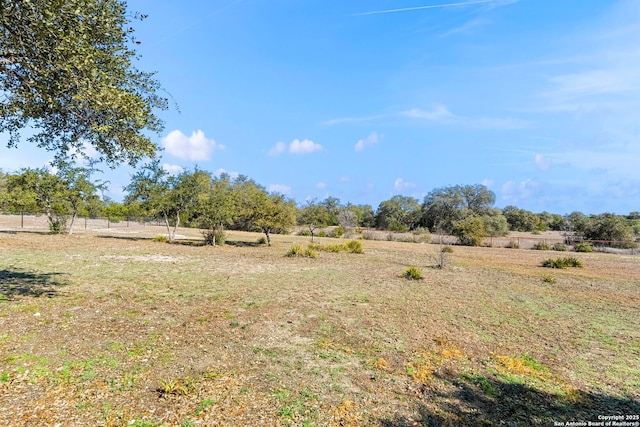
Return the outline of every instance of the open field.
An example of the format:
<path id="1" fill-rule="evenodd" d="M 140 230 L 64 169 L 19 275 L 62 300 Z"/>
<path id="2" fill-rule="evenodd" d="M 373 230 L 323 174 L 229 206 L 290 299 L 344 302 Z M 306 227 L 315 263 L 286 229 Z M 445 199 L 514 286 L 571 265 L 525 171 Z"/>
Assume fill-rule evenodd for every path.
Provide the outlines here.
<path id="1" fill-rule="evenodd" d="M 164 229 L 150 226 L 84 231 L 70 236 L 55 236 L 32 231 L 0 232 L 0 405 L 1 425 L 192 426 L 403 426 L 474 425 L 551 426 L 560 421 L 598 421 L 598 416 L 640 414 L 640 256 L 594 253 L 569 254 L 582 261 L 584 268 L 550 269 L 539 266 L 544 259 L 568 255 L 561 252 L 490 248 L 454 247 L 450 266 L 442 270 L 431 268 L 438 245 L 363 240 L 364 254 L 321 252 L 318 259 L 283 256 L 293 244 L 308 245 L 308 237 L 274 236 L 274 247 L 256 245 L 259 234 L 230 232 L 228 246 L 200 247 L 198 230 L 181 229 L 182 238 L 174 245 L 151 240 Z M 408 266 L 422 267 L 424 279 L 411 281 L 400 277 Z M 320 239 L 321 243 L 340 242 L 333 239 Z"/>

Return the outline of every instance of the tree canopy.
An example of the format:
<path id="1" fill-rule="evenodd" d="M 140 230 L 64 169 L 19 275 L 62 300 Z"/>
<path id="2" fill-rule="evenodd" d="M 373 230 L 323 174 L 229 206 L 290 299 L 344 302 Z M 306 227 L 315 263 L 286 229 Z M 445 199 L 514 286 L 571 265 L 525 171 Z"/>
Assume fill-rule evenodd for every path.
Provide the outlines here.
<path id="1" fill-rule="evenodd" d="M 158 94 L 160 86 L 151 73 L 139 71 L 134 65 L 136 54 L 132 46 L 136 43 L 125 1 L 109 0 L 0 0 L 0 132 L 8 132 L 9 138 L 8 147 L 18 147 L 23 129 L 30 129 L 34 132 L 26 140 L 55 153 L 55 161 L 62 162 L 75 153 L 85 154 L 83 146 L 87 143 L 97 151 L 100 159 L 112 165 L 125 161 L 133 165 L 143 157 L 154 157 L 158 148 L 144 133 L 148 131 L 161 132 L 164 123 L 154 114 L 154 109 L 167 109 L 167 100 Z"/>

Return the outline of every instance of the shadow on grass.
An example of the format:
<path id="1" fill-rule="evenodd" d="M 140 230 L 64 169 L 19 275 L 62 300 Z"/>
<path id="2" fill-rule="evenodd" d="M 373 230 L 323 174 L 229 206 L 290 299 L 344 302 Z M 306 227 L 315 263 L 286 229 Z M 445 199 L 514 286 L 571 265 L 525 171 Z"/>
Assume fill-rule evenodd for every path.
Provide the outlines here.
<path id="1" fill-rule="evenodd" d="M 452 381 L 453 392 L 425 391 L 421 398 L 422 402 L 418 403 L 415 415 L 410 417 L 398 416 L 379 420 L 378 425 L 382 427 L 439 426 L 491 426 L 495 425 L 518 426 L 543 426 L 566 425 L 570 422 L 574 422 L 578 425 L 595 425 L 603 420 L 598 416 L 623 416 L 640 414 L 640 400 L 579 391 L 574 391 L 566 395 L 548 393 L 523 384 L 506 381 L 496 378 L 479 377 L 480 379 L 465 381 Z"/>
<path id="2" fill-rule="evenodd" d="M 68 282 L 60 280 L 62 273 L 38 273 L 4 269 L 0 271 L 0 300 L 13 300 L 17 297 L 43 297 L 52 298 L 60 295 L 59 287 L 68 285 Z"/>

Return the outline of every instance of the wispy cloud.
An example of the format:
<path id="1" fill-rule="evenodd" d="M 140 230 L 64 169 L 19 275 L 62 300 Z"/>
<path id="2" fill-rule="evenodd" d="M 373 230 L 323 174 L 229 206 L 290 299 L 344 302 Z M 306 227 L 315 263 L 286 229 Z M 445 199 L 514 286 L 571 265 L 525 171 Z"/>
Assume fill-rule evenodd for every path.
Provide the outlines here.
<path id="1" fill-rule="evenodd" d="M 341 124 L 349 123 L 368 122 L 377 120 L 389 117 L 389 115 L 383 115 L 377 115 L 358 117 L 350 117 L 334 119 L 328 120 L 323 122 L 322 124 L 327 126 L 331 126 Z"/>
<path id="2" fill-rule="evenodd" d="M 461 126 L 483 130 L 510 130 L 526 128 L 528 126 L 528 122 L 519 119 L 509 118 L 473 117 L 466 117 L 453 114 L 447 106 L 439 104 L 428 110 L 415 108 L 403 112 L 399 114 L 407 118 L 424 120 L 436 124 Z"/>
<path id="3" fill-rule="evenodd" d="M 381 10 L 364 12 L 351 15 L 352 16 L 363 16 L 372 15 L 393 13 L 413 11 L 431 9 L 443 8 L 468 6 L 478 4 L 495 3 L 497 0 L 476 0 L 472 1 L 462 2 L 434 5 L 429 5 L 413 7 Z"/>

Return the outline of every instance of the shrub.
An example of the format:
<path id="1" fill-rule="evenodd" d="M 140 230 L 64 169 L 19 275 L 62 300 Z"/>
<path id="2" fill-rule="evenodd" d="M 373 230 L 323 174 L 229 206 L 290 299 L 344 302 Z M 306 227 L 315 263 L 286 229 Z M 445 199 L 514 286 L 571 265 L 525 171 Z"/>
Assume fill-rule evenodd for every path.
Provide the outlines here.
<path id="1" fill-rule="evenodd" d="M 558 258 L 554 259 L 550 258 L 542 261 L 541 266 L 549 268 L 554 268 L 563 269 L 569 267 L 574 267 L 581 268 L 583 265 L 581 261 L 572 257 L 567 258 Z"/>
<path id="2" fill-rule="evenodd" d="M 556 251 L 567 251 L 568 249 L 566 245 L 567 244 L 562 243 L 558 242 L 560 243 L 555 243 L 552 247 L 553 250 Z"/>
<path id="3" fill-rule="evenodd" d="M 448 246 L 443 246 L 441 250 L 442 253 L 453 253 L 454 251 L 452 247 Z"/>
<path id="4" fill-rule="evenodd" d="M 422 273 L 422 271 L 418 268 L 413 266 L 408 268 L 403 272 L 402 277 L 403 277 L 410 280 L 419 280 L 423 278 Z"/>
<path id="5" fill-rule="evenodd" d="M 290 248 L 290 249 L 286 254 L 286 256 L 291 257 L 293 257 L 298 256 L 302 254 L 302 247 L 299 245 L 295 245 Z"/>
<path id="6" fill-rule="evenodd" d="M 257 240 L 257 244 L 262 245 L 263 245 L 267 244 L 267 240 L 265 236 L 261 237 Z"/>
<path id="7" fill-rule="evenodd" d="M 577 252 L 593 252 L 593 246 L 591 243 L 587 242 L 579 242 L 574 244 L 574 250 Z"/>
<path id="8" fill-rule="evenodd" d="M 320 249 L 330 252 L 338 253 L 344 250 L 345 250 L 345 246 L 341 244 L 332 244 L 334 245 L 330 245 L 320 246 Z"/>
<path id="9" fill-rule="evenodd" d="M 309 248 L 305 251 L 304 256 L 314 259 L 315 259 L 319 257 L 319 253 L 317 250 L 310 248 Z"/>
<path id="10" fill-rule="evenodd" d="M 299 237 L 300 236 L 304 236 L 309 237 L 311 236 L 311 231 L 308 229 L 303 229 L 298 232 Z"/>
<path id="11" fill-rule="evenodd" d="M 330 237 L 337 238 L 339 238 L 343 236 L 345 232 L 345 230 L 342 226 L 338 226 L 330 233 Z"/>
<path id="12" fill-rule="evenodd" d="M 214 246 L 219 245 L 223 245 L 226 241 L 226 235 L 225 231 L 221 228 L 217 228 L 215 229 L 211 229 L 203 231 L 202 233 L 204 240 L 204 245 L 210 245 Z"/>
<path id="13" fill-rule="evenodd" d="M 556 282 L 556 281 L 555 277 L 549 274 L 546 274 L 542 276 L 542 280 L 544 283 L 555 284 Z"/>
<path id="14" fill-rule="evenodd" d="M 169 241 L 168 237 L 163 235 L 158 235 L 151 239 L 155 242 L 168 243 Z"/>
<path id="15" fill-rule="evenodd" d="M 512 240 L 505 246 L 506 248 L 515 249 L 519 249 L 520 247 L 518 242 Z"/>
<path id="16" fill-rule="evenodd" d="M 349 241 L 346 245 L 346 248 L 348 252 L 356 254 L 363 254 L 364 250 L 361 242 L 356 240 L 351 240 L 353 241 Z"/>
<path id="17" fill-rule="evenodd" d="M 542 250 L 546 251 L 550 250 L 550 248 L 549 244 L 544 241 L 539 241 L 535 243 L 533 249 L 536 250 Z"/>
<path id="18" fill-rule="evenodd" d="M 327 233 L 324 231 L 320 231 L 315 235 L 318 237 L 328 237 Z"/>

